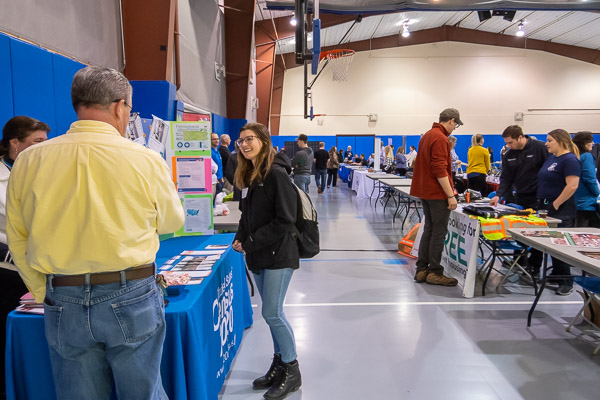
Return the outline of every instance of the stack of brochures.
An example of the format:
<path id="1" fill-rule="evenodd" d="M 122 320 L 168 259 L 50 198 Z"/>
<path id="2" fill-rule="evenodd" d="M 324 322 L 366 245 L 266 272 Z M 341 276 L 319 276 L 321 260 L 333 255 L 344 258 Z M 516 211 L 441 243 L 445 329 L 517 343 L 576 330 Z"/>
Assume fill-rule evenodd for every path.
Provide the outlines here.
<path id="1" fill-rule="evenodd" d="M 43 315 L 44 311 L 43 304 L 37 303 L 30 292 L 28 292 L 20 298 L 20 305 L 16 309 L 16 311 L 25 313 L 38 314 Z"/>
<path id="2" fill-rule="evenodd" d="M 186 250 L 168 260 L 159 268 L 160 274 L 164 276 L 165 281 L 168 286 L 192 285 L 200 284 L 204 278 L 211 274 L 212 268 L 226 250 L 229 245 L 209 245 L 203 250 Z"/>

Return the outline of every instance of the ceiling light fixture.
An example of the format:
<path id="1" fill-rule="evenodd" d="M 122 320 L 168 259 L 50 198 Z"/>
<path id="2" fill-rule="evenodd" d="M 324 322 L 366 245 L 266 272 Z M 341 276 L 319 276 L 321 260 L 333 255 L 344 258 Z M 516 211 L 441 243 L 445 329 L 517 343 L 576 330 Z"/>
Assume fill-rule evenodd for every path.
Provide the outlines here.
<path id="1" fill-rule="evenodd" d="M 402 34 L 401 32 L 402 37 L 406 38 L 410 36 L 409 25 L 409 19 L 406 19 L 403 23 L 403 27 Z"/>
<path id="2" fill-rule="evenodd" d="M 293 16 L 292 14 L 292 19 L 291 17 L 290 23 L 292 26 L 296 26 L 297 25 L 297 21 L 294 14 Z"/>
<path id="3" fill-rule="evenodd" d="M 524 22 L 525 21 L 521 20 L 518 25 L 518 32 L 517 30 L 516 35 L 517 37 L 521 37 L 525 36 L 524 26 Z"/>

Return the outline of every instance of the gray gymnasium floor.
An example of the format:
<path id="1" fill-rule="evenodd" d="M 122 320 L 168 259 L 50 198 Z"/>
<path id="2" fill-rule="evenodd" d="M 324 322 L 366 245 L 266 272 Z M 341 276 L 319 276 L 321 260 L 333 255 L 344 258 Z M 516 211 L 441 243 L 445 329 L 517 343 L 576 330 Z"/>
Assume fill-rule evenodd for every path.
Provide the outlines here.
<path id="1" fill-rule="evenodd" d="M 313 259 L 302 261 L 292 280 L 286 301 L 285 312 L 295 331 L 299 361 L 303 379 L 303 387 L 287 399 L 321 400 L 354 399 L 482 400 L 501 399 L 553 400 L 600 399 L 600 356 L 592 357 L 594 345 L 565 331 L 565 326 L 582 304 L 578 293 L 562 298 L 546 290 L 534 316 L 532 327 L 526 328 L 527 311 L 533 299 L 531 288 L 517 286 L 499 294 L 493 288 L 494 282 L 489 283 L 488 297 L 462 298 L 459 288 L 447 288 L 413 283 L 414 261 L 396 254 L 395 248 L 402 231 L 398 224 L 392 226 L 391 209 L 384 216 L 380 207 L 375 212 L 368 200 L 358 200 L 345 184 L 317 196 L 313 178 L 310 195 L 319 213 L 322 253 Z M 264 391 L 252 391 L 251 384 L 253 379 L 263 374 L 270 364 L 273 349 L 268 329 L 260 314 L 260 298 L 254 296 L 254 325 L 245 332 L 241 346 L 219 398 L 224 400 L 261 399 Z"/>

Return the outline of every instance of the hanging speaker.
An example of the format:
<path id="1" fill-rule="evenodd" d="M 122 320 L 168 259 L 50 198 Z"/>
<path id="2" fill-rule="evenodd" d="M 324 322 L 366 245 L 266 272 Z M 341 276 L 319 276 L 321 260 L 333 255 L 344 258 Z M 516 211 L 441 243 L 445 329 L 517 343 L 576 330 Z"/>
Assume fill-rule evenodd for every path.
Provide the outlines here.
<path id="1" fill-rule="evenodd" d="M 491 18 L 492 16 L 491 11 L 478 11 L 478 13 L 479 21 L 482 22 Z"/>
<path id="2" fill-rule="evenodd" d="M 492 16 L 502 16 L 504 20 L 511 22 L 512 22 L 515 16 L 516 12 L 517 11 L 498 10 L 494 10 L 492 14 Z"/>

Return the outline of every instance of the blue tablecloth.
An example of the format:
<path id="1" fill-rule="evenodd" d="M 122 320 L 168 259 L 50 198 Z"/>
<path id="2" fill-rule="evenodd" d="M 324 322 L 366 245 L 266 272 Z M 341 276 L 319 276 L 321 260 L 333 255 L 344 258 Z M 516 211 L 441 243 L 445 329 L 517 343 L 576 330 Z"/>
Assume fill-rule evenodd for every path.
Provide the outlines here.
<path id="1" fill-rule="evenodd" d="M 170 400 L 216 400 L 243 337 L 244 330 L 252 324 L 252 311 L 244 265 L 243 256 L 229 248 L 214 266 L 211 274 L 200 285 L 168 288 L 169 303 L 166 309 L 167 332 L 164 345 L 161 372 L 164 387 Z M 52 400 L 56 398 L 42 316 L 23 314 L 13 312 L 8 316 L 7 331 L 6 363 L 7 399 Z M 157 257 L 157 266 L 184 250 L 200 250 L 209 244 L 230 244 L 233 240 L 233 233 L 205 237 L 186 237 L 169 239 L 162 242 Z"/>
<path id="2" fill-rule="evenodd" d="M 338 170 L 339 176 L 342 180 L 343 182 L 347 182 L 348 181 L 348 177 L 351 170 L 345 167 L 347 166 L 341 164 Z"/>

